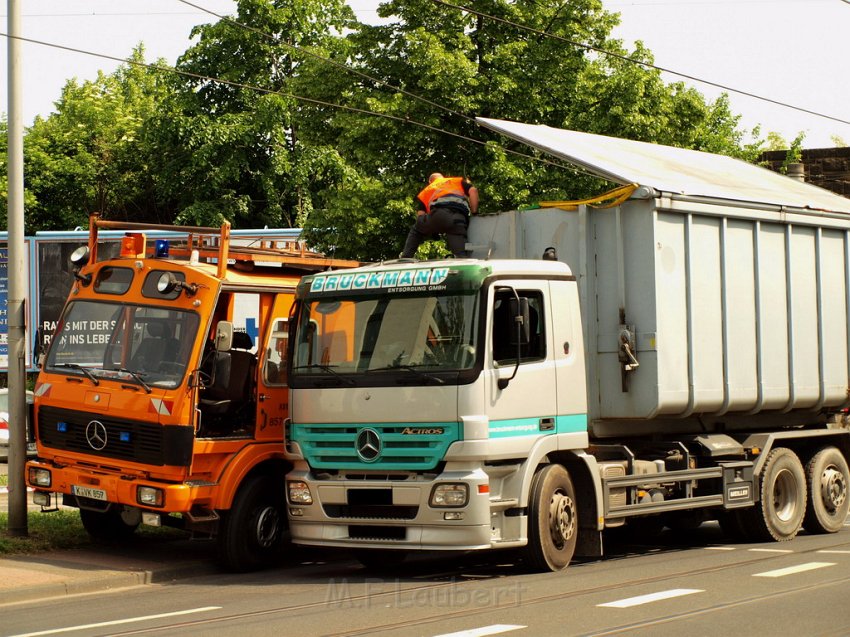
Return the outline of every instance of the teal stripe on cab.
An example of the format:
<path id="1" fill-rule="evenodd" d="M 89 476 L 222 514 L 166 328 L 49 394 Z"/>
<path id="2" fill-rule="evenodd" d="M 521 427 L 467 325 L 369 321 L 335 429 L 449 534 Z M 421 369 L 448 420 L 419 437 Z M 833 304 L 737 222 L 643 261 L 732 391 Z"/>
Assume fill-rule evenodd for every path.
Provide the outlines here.
<path id="1" fill-rule="evenodd" d="M 489 425 L 489 438 L 499 438 L 559 433 L 559 434 L 583 432 L 587 431 L 587 414 L 576 414 L 574 415 L 561 415 L 555 417 L 555 428 L 548 431 L 540 431 L 540 417 L 497 420 L 490 420 Z"/>

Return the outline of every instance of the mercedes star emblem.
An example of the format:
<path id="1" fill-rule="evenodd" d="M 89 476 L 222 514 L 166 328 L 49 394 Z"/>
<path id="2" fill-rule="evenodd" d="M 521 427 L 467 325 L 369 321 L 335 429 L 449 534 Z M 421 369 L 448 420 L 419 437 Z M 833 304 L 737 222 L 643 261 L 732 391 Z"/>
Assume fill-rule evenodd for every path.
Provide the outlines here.
<path id="1" fill-rule="evenodd" d="M 88 424 L 85 431 L 86 439 L 90 447 L 97 451 L 103 450 L 107 444 L 107 431 L 105 426 L 102 422 L 95 420 L 88 422 Z"/>
<path id="2" fill-rule="evenodd" d="M 367 428 L 360 431 L 357 435 L 355 443 L 355 447 L 357 454 L 362 461 L 368 463 L 376 461 L 381 453 L 382 445 L 380 437 L 377 431 L 371 428 Z"/>

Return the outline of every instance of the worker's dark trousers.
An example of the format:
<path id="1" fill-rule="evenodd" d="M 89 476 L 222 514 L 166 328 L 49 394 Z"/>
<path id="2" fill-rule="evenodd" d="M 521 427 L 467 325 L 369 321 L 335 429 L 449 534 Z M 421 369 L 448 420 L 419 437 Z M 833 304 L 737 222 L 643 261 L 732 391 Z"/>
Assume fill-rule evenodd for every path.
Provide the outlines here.
<path id="1" fill-rule="evenodd" d="M 425 240 L 439 234 L 445 235 L 447 245 L 455 257 L 461 258 L 469 256 L 465 248 L 467 238 L 468 216 L 458 210 L 447 208 L 432 208 L 431 213 L 421 214 L 411 228 L 406 241 L 401 257 L 410 258 L 414 256 L 420 244 Z"/>

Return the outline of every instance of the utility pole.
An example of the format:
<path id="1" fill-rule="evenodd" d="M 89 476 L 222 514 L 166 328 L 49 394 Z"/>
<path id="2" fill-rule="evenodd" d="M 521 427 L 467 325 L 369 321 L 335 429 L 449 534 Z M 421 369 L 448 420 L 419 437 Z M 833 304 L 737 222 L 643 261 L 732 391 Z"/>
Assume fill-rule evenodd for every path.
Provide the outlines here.
<path id="1" fill-rule="evenodd" d="M 7 299 L 9 415 L 10 432 L 8 468 L 9 473 L 8 531 L 13 536 L 26 536 L 28 532 L 26 489 L 24 474 L 26 458 L 26 421 L 27 415 L 25 361 L 25 319 L 24 304 L 26 292 L 25 267 L 23 141 L 21 51 L 21 0 L 8 0 L 8 162 L 8 232 L 7 255 L 8 292 Z"/>

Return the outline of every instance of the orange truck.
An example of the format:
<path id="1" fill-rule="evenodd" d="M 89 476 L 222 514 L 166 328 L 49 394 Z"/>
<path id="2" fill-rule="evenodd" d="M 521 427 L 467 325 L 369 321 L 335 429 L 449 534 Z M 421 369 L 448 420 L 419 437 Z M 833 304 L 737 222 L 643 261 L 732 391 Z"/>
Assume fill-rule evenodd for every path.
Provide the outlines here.
<path id="1" fill-rule="evenodd" d="M 70 255 L 75 281 L 47 352 L 41 356 L 34 411 L 38 458 L 27 463 L 27 484 L 34 490 L 33 501 L 49 512 L 60 505 L 78 507 L 84 527 L 95 540 L 117 540 L 131 535 L 140 524 L 184 528 L 197 537 L 216 538 L 221 564 L 233 571 L 258 569 L 280 550 L 286 530 L 285 496 L 280 486 L 290 466 L 284 458 L 284 423 L 288 415 L 286 364 L 288 318 L 297 284 L 304 274 L 357 265 L 309 251 L 300 244 L 247 236 L 231 237 L 229 223 L 217 228 L 162 226 L 107 221 L 92 215 L 88 243 Z M 106 252 L 98 231 L 123 230 L 118 257 L 98 260 L 98 248 Z"/>

